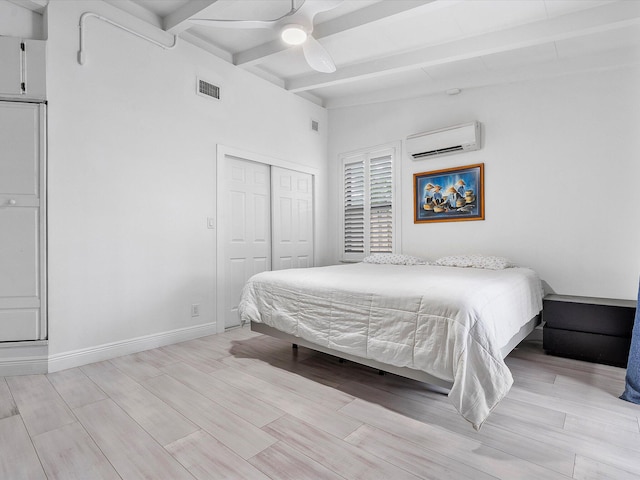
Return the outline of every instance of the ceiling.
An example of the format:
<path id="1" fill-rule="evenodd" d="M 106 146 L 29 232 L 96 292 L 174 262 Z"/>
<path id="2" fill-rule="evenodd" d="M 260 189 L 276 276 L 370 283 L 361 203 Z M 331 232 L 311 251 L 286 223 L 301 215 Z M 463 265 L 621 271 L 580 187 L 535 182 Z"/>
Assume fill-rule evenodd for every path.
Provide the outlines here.
<path id="1" fill-rule="evenodd" d="M 591 72 L 640 64 L 640 0 L 558 0 L 346 0 L 331 10 L 317 14 L 314 20 L 313 35 L 333 58 L 337 68 L 336 73 L 319 73 L 308 67 L 300 46 L 286 46 L 279 37 L 279 29 L 231 29 L 198 25 L 191 22 L 193 18 L 264 20 L 280 17 L 291 9 L 291 0 L 105 0 L 111 4 L 184 40 L 195 44 L 227 61 L 329 108 L 431 94 L 442 94 L 489 85 L 531 80 L 578 73 Z M 298 7 L 302 0 L 295 0 Z"/>

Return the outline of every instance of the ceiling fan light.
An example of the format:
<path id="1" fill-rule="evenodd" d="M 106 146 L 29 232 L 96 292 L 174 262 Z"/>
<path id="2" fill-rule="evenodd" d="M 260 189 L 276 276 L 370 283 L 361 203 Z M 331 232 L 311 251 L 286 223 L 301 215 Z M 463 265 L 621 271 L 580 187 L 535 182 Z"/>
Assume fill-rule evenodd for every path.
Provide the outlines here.
<path id="1" fill-rule="evenodd" d="M 281 37 L 284 42 L 290 45 L 301 45 L 306 41 L 307 37 L 307 32 L 299 25 L 286 25 L 281 32 Z"/>

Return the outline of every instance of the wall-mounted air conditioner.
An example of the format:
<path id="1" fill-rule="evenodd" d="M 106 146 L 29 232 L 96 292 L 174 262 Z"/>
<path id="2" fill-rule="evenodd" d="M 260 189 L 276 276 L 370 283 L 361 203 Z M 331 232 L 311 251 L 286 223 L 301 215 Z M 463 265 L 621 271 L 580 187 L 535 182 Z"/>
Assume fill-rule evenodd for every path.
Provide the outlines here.
<path id="1" fill-rule="evenodd" d="M 466 151 L 472 151 L 480 149 L 480 123 L 476 121 L 427 132 L 411 135 L 407 137 L 406 146 L 407 152 L 415 159 L 436 156 L 451 154 Z"/>

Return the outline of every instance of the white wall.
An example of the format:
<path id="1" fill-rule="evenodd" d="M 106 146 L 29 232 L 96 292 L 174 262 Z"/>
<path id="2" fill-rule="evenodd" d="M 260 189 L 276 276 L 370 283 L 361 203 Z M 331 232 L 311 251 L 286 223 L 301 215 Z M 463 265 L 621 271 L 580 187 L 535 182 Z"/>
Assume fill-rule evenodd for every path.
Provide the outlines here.
<path id="1" fill-rule="evenodd" d="M 519 264 L 535 268 L 552 291 L 563 294 L 632 299 L 636 298 L 640 265 L 640 183 L 640 70 L 631 68 L 540 81 L 467 90 L 456 96 L 438 95 L 400 101 L 331 110 L 329 139 L 331 211 L 338 211 L 337 157 L 340 153 L 405 138 L 409 134 L 478 119 L 484 126 L 485 144 L 481 150 L 432 159 L 414 160 L 405 157 L 402 162 L 402 252 L 431 258 L 458 253 L 482 253 L 506 256 Z M 485 164 L 486 220 L 428 224 L 413 224 L 413 173 L 481 162 Z M 338 258 L 338 236 L 334 240 L 334 258 Z"/>
<path id="2" fill-rule="evenodd" d="M 206 218 L 216 216 L 215 144 L 227 145 L 319 169 L 319 223 L 326 231 L 326 135 L 310 131 L 311 117 L 326 125 L 327 111 L 224 62 L 183 41 L 174 50 L 165 50 L 90 17 L 86 24 L 86 65 L 77 64 L 79 16 L 85 11 L 94 11 L 162 41 L 170 41 L 164 34 L 99 1 L 51 1 L 48 12 L 49 195 L 49 353 L 53 356 L 215 321 L 215 230 L 207 229 Z M 194 94 L 197 74 L 223 87 L 219 103 Z M 201 317 L 190 317 L 190 304 L 201 304 Z M 328 258 L 327 251 L 321 249 L 320 260 Z"/>
<path id="3" fill-rule="evenodd" d="M 43 25 L 43 16 L 13 3 L 4 0 L 0 0 L 0 35 L 6 36 L 40 40 L 45 39 Z"/>

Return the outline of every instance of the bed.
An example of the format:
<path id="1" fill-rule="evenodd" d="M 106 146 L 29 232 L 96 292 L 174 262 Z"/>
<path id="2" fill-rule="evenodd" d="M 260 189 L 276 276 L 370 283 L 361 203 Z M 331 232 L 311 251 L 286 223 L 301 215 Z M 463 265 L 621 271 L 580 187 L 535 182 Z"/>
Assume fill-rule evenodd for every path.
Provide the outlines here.
<path id="1" fill-rule="evenodd" d="M 251 277 L 244 288 L 239 306 L 241 321 L 250 323 L 253 330 L 389 372 L 448 388 L 448 397 L 460 414 L 478 430 L 493 409 L 508 392 L 514 380 L 503 358 L 539 324 L 543 293 L 539 276 L 529 268 L 462 268 L 455 266 L 362 263 L 264 272 Z"/>

